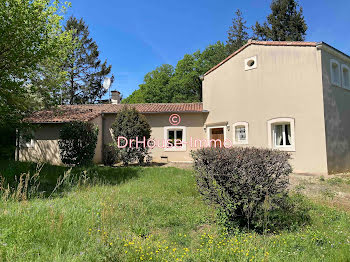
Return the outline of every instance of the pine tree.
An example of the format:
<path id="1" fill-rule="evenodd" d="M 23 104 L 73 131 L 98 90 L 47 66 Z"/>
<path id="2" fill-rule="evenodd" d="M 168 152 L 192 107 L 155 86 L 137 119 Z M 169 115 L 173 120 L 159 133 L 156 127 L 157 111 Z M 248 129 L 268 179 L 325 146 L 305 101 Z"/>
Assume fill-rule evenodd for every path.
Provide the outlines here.
<path id="1" fill-rule="evenodd" d="M 307 29 L 306 23 L 304 19 L 302 6 L 298 11 L 299 3 L 295 0 L 273 0 L 271 4 L 271 9 L 272 13 L 267 17 L 267 21 L 261 26 L 257 21 L 253 29 L 255 38 L 261 40 L 284 41 L 304 41 Z"/>
<path id="2" fill-rule="evenodd" d="M 249 38 L 249 36 L 247 32 L 248 27 L 246 25 L 246 21 L 242 18 L 242 13 L 239 9 L 235 12 L 236 16 L 232 21 L 232 24 L 229 29 L 228 32 L 228 39 L 226 42 L 230 53 L 233 53 L 245 44 Z"/>
<path id="3" fill-rule="evenodd" d="M 102 85 L 105 77 L 111 72 L 111 65 L 107 65 L 107 60 L 102 63 L 99 57 L 99 53 L 97 44 L 89 35 L 89 30 L 83 19 L 78 20 L 76 17 L 70 17 L 66 24 L 65 29 L 68 30 L 73 30 L 73 39 L 75 42 L 75 47 L 73 51 L 70 55 L 66 66 L 66 70 L 68 73 L 68 80 L 65 85 L 62 96 L 65 103 L 74 104 L 79 104 L 94 103 L 103 96 L 106 92 Z M 111 79 L 114 80 L 114 76 L 112 75 Z"/>

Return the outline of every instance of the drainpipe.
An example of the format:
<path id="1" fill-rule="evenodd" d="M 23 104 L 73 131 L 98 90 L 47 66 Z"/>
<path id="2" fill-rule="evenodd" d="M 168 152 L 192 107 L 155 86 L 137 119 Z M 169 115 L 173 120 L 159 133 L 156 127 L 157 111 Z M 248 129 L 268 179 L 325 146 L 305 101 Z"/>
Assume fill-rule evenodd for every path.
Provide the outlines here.
<path id="1" fill-rule="evenodd" d="M 103 163 L 104 151 L 104 128 L 105 130 L 104 123 L 105 115 L 103 112 L 101 115 L 101 134 L 102 132 L 101 145 L 102 143 L 101 150 L 102 161 Z"/>

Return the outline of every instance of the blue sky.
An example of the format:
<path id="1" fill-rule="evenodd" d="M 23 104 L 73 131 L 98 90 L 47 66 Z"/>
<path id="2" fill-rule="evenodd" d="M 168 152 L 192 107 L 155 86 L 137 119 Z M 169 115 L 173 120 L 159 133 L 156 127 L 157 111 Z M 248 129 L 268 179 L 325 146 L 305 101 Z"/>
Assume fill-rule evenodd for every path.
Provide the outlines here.
<path id="1" fill-rule="evenodd" d="M 102 60 L 107 59 L 112 66 L 112 71 L 117 79 L 111 88 L 120 91 L 125 98 L 132 93 L 143 82 L 143 78 L 146 73 L 165 63 L 174 65 L 187 53 L 192 53 L 197 50 L 202 50 L 208 45 L 219 41 L 226 41 L 228 28 L 231 24 L 236 9 L 241 9 L 249 27 L 257 21 L 263 22 L 269 13 L 271 0 L 179 0 L 175 1 L 157 0 L 135 0 L 131 1 L 111 0 L 71 0 L 72 4 L 68 14 L 83 18 L 89 26 L 91 35 L 98 44 Z M 308 27 L 306 41 L 324 41 L 350 55 L 350 0 L 299 0 L 300 5 L 304 8 L 304 14 Z"/>

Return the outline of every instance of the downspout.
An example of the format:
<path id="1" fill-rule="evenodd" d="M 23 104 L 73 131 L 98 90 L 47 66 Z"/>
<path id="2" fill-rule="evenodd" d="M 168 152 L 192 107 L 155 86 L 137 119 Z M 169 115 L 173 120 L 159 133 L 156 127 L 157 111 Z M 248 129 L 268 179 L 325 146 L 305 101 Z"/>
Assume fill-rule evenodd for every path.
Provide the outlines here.
<path id="1" fill-rule="evenodd" d="M 104 157 L 104 128 L 105 130 L 104 125 L 105 114 L 103 112 L 101 115 L 101 134 L 102 132 L 101 145 L 102 143 L 101 150 L 102 162 L 105 160 L 103 159 Z"/>

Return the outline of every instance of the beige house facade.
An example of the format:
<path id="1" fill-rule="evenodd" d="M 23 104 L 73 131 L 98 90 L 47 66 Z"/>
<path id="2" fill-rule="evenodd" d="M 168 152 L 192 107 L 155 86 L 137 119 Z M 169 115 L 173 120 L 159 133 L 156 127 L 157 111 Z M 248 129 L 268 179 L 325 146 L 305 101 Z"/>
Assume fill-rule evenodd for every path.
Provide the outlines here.
<path id="1" fill-rule="evenodd" d="M 131 105 L 146 116 L 152 128 L 152 138 L 156 140 L 179 139 L 184 142 L 181 147 L 171 148 L 156 147 L 150 151 L 154 161 L 192 162 L 190 152 L 213 140 L 220 140 L 223 146 L 250 146 L 287 151 L 292 155 L 291 163 L 296 173 L 326 174 L 350 171 L 350 57 L 338 50 L 324 43 L 306 42 L 281 42 L 249 41 L 247 44 L 202 76 L 203 103 L 173 104 L 139 104 Z M 113 142 L 110 130 L 116 114 L 124 105 L 102 105 L 62 106 L 63 113 L 58 114 L 52 111 L 41 111 L 34 114 L 27 120 L 40 126 L 35 133 L 34 140 L 19 149 L 20 160 L 43 161 L 60 164 L 58 141 L 59 128 L 65 122 L 76 120 L 90 121 L 99 126 L 99 134 L 94 161 L 98 163 L 102 162 L 102 145 Z M 182 119 L 177 125 L 172 125 L 170 118 L 174 113 Z M 202 140 L 203 144 L 199 144 L 197 140 Z"/>

